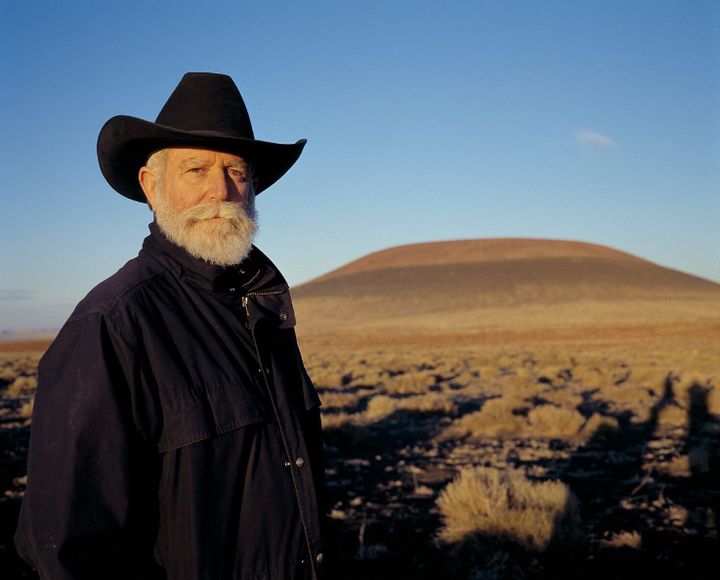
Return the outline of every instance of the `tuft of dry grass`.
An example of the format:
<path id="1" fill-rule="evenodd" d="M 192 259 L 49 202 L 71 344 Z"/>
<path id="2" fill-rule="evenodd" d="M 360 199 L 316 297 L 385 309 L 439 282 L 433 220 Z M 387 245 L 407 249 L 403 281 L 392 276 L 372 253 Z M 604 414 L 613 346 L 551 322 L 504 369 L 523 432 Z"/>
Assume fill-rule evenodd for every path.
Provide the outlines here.
<path id="1" fill-rule="evenodd" d="M 19 416 L 27 419 L 31 417 L 33 411 L 34 405 L 34 397 L 32 399 L 25 403 L 21 406 L 18 412 Z"/>
<path id="2" fill-rule="evenodd" d="M 603 547 L 608 548 L 626 548 L 639 549 L 642 545 L 642 539 L 641 534 L 637 531 L 621 531 L 610 535 L 607 539 L 600 540 L 599 544 Z"/>
<path id="3" fill-rule="evenodd" d="M 456 411 L 456 407 L 452 400 L 441 394 L 437 393 L 426 393 L 428 394 L 411 396 L 403 398 L 395 398 L 385 395 L 378 395 L 369 400 L 367 410 L 362 414 L 362 418 L 365 423 L 369 423 L 376 422 L 390 415 L 394 412 L 400 410 L 423 412 L 437 412 L 447 414 L 454 414 Z"/>
<path id="4" fill-rule="evenodd" d="M 574 541 L 578 537 L 579 515 L 577 500 L 569 488 L 559 481 L 538 482 L 527 479 L 522 471 L 513 469 L 501 470 L 482 467 L 470 467 L 461 470 L 459 476 L 442 491 L 437 501 L 443 522 L 443 526 L 439 533 L 440 539 L 448 543 L 478 541 L 483 544 L 510 543 L 531 551 L 543 551 L 550 546 Z"/>
<path id="5" fill-rule="evenodd" d="M 538 396 L 546 402 L 558 406 L 562 406 L 568 408 L 575 408 L 582 404 L 584 400 L 582 396 L 566 388 L 561 388 L 559 389 L 550 389 L 540 392 Z"/>
<path id="6" fill-rule="evenodd" d="M 388 416 L 399 409 L 399 400 L 386 395 L 378 395 L 369 400 L 366 411 L 362 415 L 363 420 L 367 422 L 376 422 Z"/>
<path id="7" fill-rule="evenodd" d="M 321 417 L 323 429 L 338 429 L 352 427 L 359 424 L 360 413 L 349 413 L 341 412 L 339 413 L 323 413 Z"/>
<path id="8" fill-rule="evenodd" d="M 7 390 L 7 394 L 13 397 L 17 397 L 34 393 L 37 387 L 37 378 L 34 376 L 17 376 Z"/>
<path id="9" fill-rule="evenodd" d="M 692 476 L 692 467 L 689 455 L 681 455 L 667 461 L 651 464 L 652 469 L 658 473 L 677 478 L 688 478 Z"/>
<path id="10" fill-rule="evenodd" d="M 522 437 L 570 439 L 579 435 L 582 429 L 584 435 L 588 431 L 583 429 L 586 423 L 585 417 L 575 409 L 551 405 L 540 405 L 530 409 L 527 402 L 513 397 L 502 397 L 487 401 L 480 411 L 467 414 L 453 422 L 439 437 L 444 440 L 468 436 L 475 439 L 491 437 L 508 437 L 517 438 Z M 525 415 L 522 410 L 528 411 Z"/>
<path id="11" fill-rule="evenodd" d="M 401 398 L 397 398 L 386 395 L 376 395 L 370 399 L 365 412 L 351 413 L 342 412 L 336 413 L 322 413 L 323 428 L 334 429 L 360 427 L 378 422 L 398 411 L 414 411 L 424 413 L 442 413 L 448 415 L 456 414 L 457 408 L 454 402 L 445 395 L 438 393 L 428 393 L 423 395 L 417 395 Z"/>
<path id="12" fill-rule="evenodd" d="M 387 388 L 389 392 L 401 394 L 418 394 L 428 392 L 430 388 L 436 386 L 436 375 L 424 369 L 423 371 L 411 371 L 393 377 L 386 382 Z"/>
<path id="13" fill-rule="evenodd" d="M 320 394 L 320 398 L 322 402 L 323 407 L 328 408 L 344 408 L 356 406 L 360 397 L 358 394 L 351 392 L 335 392 L 325 391 Z"/>
<path id="14" fill-rule="evenodd" d="M 570 438 L 576 436 L 585 423 L 585 417 L 576 410 L 552 405 L 541 405 L 531 410 L 528 414 L 529 427 L 528 431 L 531 436 L 546 438 Z"/>
<path id="15" fill-rule="evenodd" d="M 510 397 L 503 397 L 486 401 L 480 411 L 467 414 L 456 420 L 439 437 L 444 440 L 468 436 L 478 439 L 488 437 L 516 436 L 524 432 L 527 426 L 527 418 L 513 412 L 523 403 Z"/>
<path id="16" fill-rule="evenodd" d="M 4 367 L 0 368 L 0 383 L 6 383 L 11 384 L 15 380 L 16 374 L 16 370 L 12 366 L 8 364 L 9 365 Z"/>

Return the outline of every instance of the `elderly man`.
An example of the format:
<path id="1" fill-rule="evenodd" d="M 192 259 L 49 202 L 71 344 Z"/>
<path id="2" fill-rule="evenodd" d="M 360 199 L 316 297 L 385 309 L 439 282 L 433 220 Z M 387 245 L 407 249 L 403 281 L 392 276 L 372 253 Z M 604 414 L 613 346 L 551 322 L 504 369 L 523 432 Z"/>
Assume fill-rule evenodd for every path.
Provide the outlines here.
<path id="1" fill-rule="evenodd" d="M 28 468 L 28 487 L 16 536 L 17 551 L 46 579 L 95 579 L 241 580 L 318 578 L 323 558 L 320 531 L 323 468 L 318 396 L 303 366 L 294 331 L 295 322 L 287 284 L 270 260 L 251 244 L 256 230 L 255 197 L 279 179 L 297 160 L 306 142 L 278 144 L 256 140 L 240 93 L 229 76 L 205 73 L 185 74 L 154 123 L 127 116 L 114 117 L 102 128 L 98 142 L 99 167 L 112 187 L 127 198 L 150 203 L 155 218 L 139 255 L 90 292 L 75 310 L 40 363 Z"/>

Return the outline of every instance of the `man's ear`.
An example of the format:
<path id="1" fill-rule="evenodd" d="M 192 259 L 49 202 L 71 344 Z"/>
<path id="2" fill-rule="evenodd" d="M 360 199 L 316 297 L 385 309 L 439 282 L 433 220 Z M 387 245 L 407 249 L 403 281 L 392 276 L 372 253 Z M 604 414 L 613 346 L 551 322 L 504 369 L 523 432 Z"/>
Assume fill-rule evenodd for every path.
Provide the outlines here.
<path id="1" fill-rule="evenodd" d="M 156 195 L 156 190 L 158 183 L 157 177 L 149 167 L 143 166 L 139 169 L 138 178 L 140 185 L 145 195 L 149 205 L 152 208 Z"/>

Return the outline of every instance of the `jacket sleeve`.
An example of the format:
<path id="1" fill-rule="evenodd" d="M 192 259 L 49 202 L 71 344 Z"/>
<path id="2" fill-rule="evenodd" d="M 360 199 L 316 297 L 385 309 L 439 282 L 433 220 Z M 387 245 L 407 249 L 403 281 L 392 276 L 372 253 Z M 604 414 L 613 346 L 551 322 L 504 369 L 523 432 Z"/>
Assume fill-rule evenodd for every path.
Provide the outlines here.
<path id="1" fill-rule="evenodd" d="M 15 541 L 19 554 L 45 579 L 60 580 L 94 578 L 152 579 L 165 577 L 153 559 L 153 545 L 157 524 L 156 494 L 157 459 L 133 420 L 132 371 L 122 362 L 129 359 L 125 344 L 112 331 L 102 314 L 91 314 L 81 319 L 68 321 L 40 363 L 39 380 L 32 421 L 28 469 L 28 490 L 23 502 Z"/>

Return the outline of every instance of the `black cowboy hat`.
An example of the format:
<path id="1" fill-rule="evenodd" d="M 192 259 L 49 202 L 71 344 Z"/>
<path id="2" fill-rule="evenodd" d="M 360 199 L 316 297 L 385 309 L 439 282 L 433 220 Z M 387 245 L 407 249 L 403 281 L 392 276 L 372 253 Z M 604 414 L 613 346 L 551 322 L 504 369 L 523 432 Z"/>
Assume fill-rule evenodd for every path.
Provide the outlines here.
<path id="1" fill-rule="evenodd" d="M 98 158 L 101 170 L 108 183 L 123 196 L 138 201 L 147 202 L 138 180 L 138 172 L 153 152 L 168 147 L 208 148 L 242 156 L 252 167 L 256 182 L 255 193 L 259 194 L 281 178 L 300 156 L 306 141 L 300 140 L 293 144 L 279 144 L 255 139 L 248 113 L 239 91 L 231 78 L 226 75 L 210 73 L 186 73 L 160 112 L 154 123 L 130 116 L 116 116 L 107 121 L 100 132 L 97 145 Z"/>

